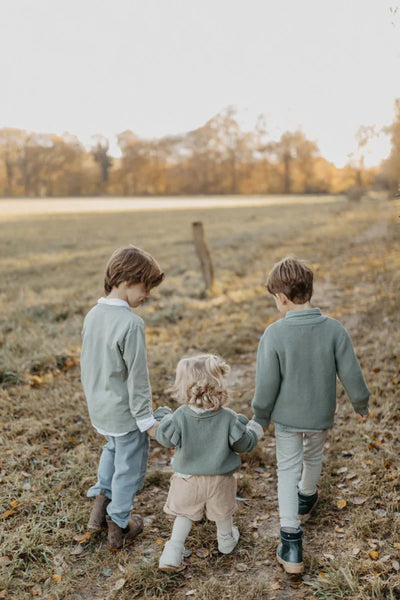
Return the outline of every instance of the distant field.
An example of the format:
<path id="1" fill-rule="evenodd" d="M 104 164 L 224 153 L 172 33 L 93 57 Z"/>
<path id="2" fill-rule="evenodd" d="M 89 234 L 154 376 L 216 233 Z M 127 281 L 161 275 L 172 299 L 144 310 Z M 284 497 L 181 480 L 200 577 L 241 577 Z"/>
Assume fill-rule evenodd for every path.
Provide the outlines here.
<path id="1" fill-rule="evenodd" d="M 212 600 L 309 599 L 384 600 L 400 598 L 400 571 L 399 442 L 398 395 L 400 376 L 400 266 L 399 225 L 400 203 L 370 198 L 354 204 L 342 197 L 224 198 L 221 205 L 208 198 L 190 199 L 190 210 L 183 199 L 97 200 L 0 200 L 0 496 L 0 598 L 27 599 L 35 596 L 49 600 L 90 600 L 147 598 Z M 258 341 L 266 325 L 277 318 L 275 305 L 262 286 L 270 267 L 289 252 L 307 260 L 316 271 L 314 304 L 343 322 L 351 334 L 371 391 L 371 419 L 364 425 L 357 422 L 339 385 L 337 423 L 329 436 L 321 485 L 322 499 L 316 516 L 304 527 L 306 576 L 296 581 L 285 576 L 275 562 L 278 527 L 273 427 L 253 454 L 245 456 L 237 480 L 242 497 L 236 519 L 242 535 L 237 550 L 227 557 L 217 553 L 213 523 L 193 527 L 187 546 L 192 553 L 182 574 L 171 576 L 157 572 L 158 557 L 172 525 L 161 509 L 168 489 L 170 453 L 153 443 L 145 486 L 134 508 L 146 518 L 146 529 L 134 547 L 116 554 L 106 550 L 104 534 L 82 539 L 91 505 L 84 494 L 94 480 L 102 440 L 90 426 L 79 378 L 80 333 L 84 315 L 103 293 L 102 284 L 105 263 L 114 248 L 131 242 L 154 254 L 168 277 L 139 312 L 146 322 L 149 366 L 155 406 L 172 403 L 165 391 L 171 382 L 178 359 L 194 350 L 220 353 L 232 365 L 232 407 L 249 416 L 254 384 L 254 364 Z M 192 240 L 192 221 L 202 220 L 214 264 L 215 290 L 206 295 Z M 181 210 L 164 210 L 167 201 Z M 155 202 L 154 210 L 140 210 L 142 201 L 148 209 Z"/>
<path id="2" fill-rule="evenodd" d="M 234 207 L 265 206 L 292 204 L 318 204 L 338 201 L 336 196 L 301 196 L 252 196 L 246 197 L 238 196 L 171 197 L 160 197 L 154 198 L 148 197 L 126 198 L 122 197 L 106 198 L 69 198 L 35 199 L 0 199 L 0 219 L 48 214 L 62 214 L 96 212 L 115 212 L 138 211 L 175 210 Z"/>

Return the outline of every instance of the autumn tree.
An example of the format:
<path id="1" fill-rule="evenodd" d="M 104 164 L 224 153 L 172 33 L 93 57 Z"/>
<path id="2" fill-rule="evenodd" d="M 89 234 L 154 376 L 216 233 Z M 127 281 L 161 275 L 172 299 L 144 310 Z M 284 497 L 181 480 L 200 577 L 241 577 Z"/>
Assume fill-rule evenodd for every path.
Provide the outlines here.
<path id="1" fill-rule="evenodd" d="M 312 191 L 315 161 L 319 155 L 319 150 L 316 143 L 307 139 L 305 135 L 301 130 L 293 132 L 286 132 L 282 134 L 278 142 L 271 142 L 267 148 L 273 161 L 280 166 L 282 177 L 282 192 L 288 194 L 295 191 L 299 193 Z"/>
<path id="2" fill-rule="evenodd" d="M 395 101 L 395 115 L 393 123 L 388 127 L 384 131 L 390 135 L 391 143 L 391 151 L 389 157 L 383 162 L 382 169 L 382 174 L 388 188 L 393 192 L 400 192 L 400 98 Z"/>
<path id="3" fill-rule="evenodd" d="M 109 142 L 107 138 L 102 135 L 96 134 L 98 135 L 92 136 L 94 142 L 91 149 L 92 154 L 95 161 L 99 166 L 100 172 L 100 183 L 99 187 L 102 193 L 106 190 L 106 186 L 109 178 L 109 172 L 112 165 L 112 159 L 109 154 Z"/>

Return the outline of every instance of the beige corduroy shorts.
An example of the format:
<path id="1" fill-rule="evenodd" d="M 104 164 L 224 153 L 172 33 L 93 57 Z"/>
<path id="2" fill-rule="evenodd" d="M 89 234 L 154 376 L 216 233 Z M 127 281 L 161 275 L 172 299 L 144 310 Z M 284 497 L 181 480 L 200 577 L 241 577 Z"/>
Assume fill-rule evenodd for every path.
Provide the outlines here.
<path id="1" fill-rule="evenodd" d="M 210 475 L 206 476 L 194 475 L 187 478 L 175 475 L 171 476 L 170 487 L 164 510 L 168 514 L 176 516 L 184 516 L 193 521 L 197 521 L 201 519 L 205 513 L 208 519 L 212 521 L 218 521 L 225 520 L 231 517 L 237 509 L 236 500 L 237 483 L 234 475 Z"/>

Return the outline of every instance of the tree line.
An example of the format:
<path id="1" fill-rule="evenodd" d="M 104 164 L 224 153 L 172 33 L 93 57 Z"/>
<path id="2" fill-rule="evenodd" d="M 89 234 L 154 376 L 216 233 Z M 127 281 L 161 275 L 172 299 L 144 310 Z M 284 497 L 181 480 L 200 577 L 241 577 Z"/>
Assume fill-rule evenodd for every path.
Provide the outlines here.
<path id="1" fill-rule="evenodd" d="M 284 132 L 278 140 L 269 139 L 264 118 L 260 117 L 252 131 L 244 131 L 240 125 L 236 109 L 230 106 L 216 115 L 199 128 L 179 135 L 166 136 L 156 139 L 142 139 L 129 130 L 120 133 L 117 138 L 121 155 L 118 159 L 109 155 L 109 140 L 102 135 L 93 136 L 92 147 L 86 149 L 76 136 L 69 134 L 60 135 L 30 132 L 12 128 L 0 128 L 0 195 L 8 197 L 118 195 L 125 196 L 148 195 L 316 193 L 340 193 L 350 189 L 368 188 L 374 185 L 397 191 L 400 180 L 400 99 L 396 103 L 395 121 L 386 131 L 392 138 L 392 151 L 390 157 L 378 168 L 366 169 L 364 165 L 365 148 L 375 132 L 373 127 L 363 127 L 357 132 L 355 151 L 344 168 L 339 168 L 321 156 L 318 146 L 300 130 Z"/>

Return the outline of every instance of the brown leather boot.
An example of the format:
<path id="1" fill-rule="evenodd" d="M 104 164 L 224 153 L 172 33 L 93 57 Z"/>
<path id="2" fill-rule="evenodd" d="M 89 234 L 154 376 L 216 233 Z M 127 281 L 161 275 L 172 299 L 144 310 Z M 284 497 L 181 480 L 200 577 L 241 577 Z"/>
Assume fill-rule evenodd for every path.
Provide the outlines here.
<path id="1" fill-rule="evenodd" d="M 104 495 L 104 490 L 101 490 L 100 494 L 95 497 L 94 504 L 89 519 L 87 527 L 89 529 L 98 531 L 107 526 L 106 521 L 106 506 L 110 503 L 110 499 Z"/>
<path id="2" fill-rule="evenodd" d="M 127 528 L 121 528 L 114 522 L 112 520 L 109 515 L 106 515 L 106 519 L 108 530 L 108 549 L 112 551 L 116 551 L 127 545 L 132 543 L 140 532 L 143 531 L 143 520 L 141 516 L 134 513 L 129 520 Z"/>

